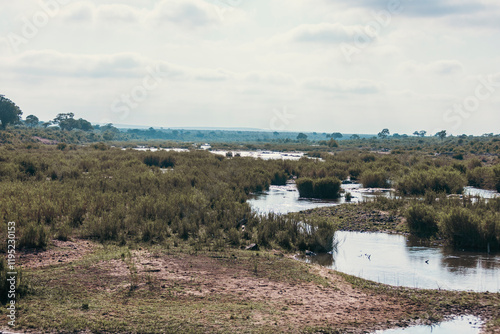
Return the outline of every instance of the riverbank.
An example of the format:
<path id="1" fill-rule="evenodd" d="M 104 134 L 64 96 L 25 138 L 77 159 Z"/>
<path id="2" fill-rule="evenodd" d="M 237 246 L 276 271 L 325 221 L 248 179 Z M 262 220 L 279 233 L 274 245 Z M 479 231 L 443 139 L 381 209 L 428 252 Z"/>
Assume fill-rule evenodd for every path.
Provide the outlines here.
<path id="1" fill-rule="evenodd" d="M 289 256 L 278 251 L 259 251 L 228 250 L 221 252 L 195 250 L 186 244 L 157 246 L 139 246 L 131 247 L 105 246 L 84 240 L 74 240 L 67 243 L 56 243 L 46 251 L 33 255 L 24 253 L 22 259 L 31 288 L 31 293 L 19 302 L 17 330 L 33 333 L 51 332 L 111 332 L 258 333 L 288 332 L 293 333 L 359 333 L 387 328 L 438 321 L 453 315 L 468 314 L 479 316 L 489 322 L 488 332 L 500 333 L 500 294 L 421 290 L 389 287 L 294 260 Z M 5 313 L 2 309 L 0 327 L 7 329 Z"/>
<path id="2" fill-rule="evenodd" d="M 310 219 L 326 219 L 333 222 L 338 230 L 356 232 L 373 232 L 396 233 L 407 234 L 409 231 L 404 217 L 401 208 L 394 208 L 390 209 L 386 207 L 380 206 L 370 202 L 363 202 L 361 203 L 353 203 L 327 207 L 323 207 L 302 211 L 296 214 Z"/>

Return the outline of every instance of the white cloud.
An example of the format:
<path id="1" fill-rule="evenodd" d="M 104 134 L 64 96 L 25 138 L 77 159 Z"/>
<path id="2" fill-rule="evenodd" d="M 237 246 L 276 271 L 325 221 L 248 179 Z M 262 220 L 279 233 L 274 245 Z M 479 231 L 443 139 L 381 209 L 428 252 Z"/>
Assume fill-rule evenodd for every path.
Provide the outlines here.
<path id="1" fill-rule="evenodd" d="M 321 23 L 319 24 L 303 24 L 295 28 L 284 34 L 277 36 L 276 39 L 284 41 L 300 43 L 313 43 L 336 44 L 350 42 L 354 42 L 356 35 L 362 32 L 364 28 L 363 26 L 355 25 L 347 26 L 340 23 Z"/>
<path id="2" fill-rule="evenodd" d="M 460 61 L 456 60 L 439 60 L 429 63 L 425 64 L 412 61 L 406 63 L 402 65 L 402 69 L 409 72 L 414 73 L 426 75 L 426 74 L 443 75 L 451 75 L 462 74 L 464 70 L 464 66 Z"/>
<path id="3" fill-rule="evenodd" d="M 303 85 L 305 87 L 311 89 L 335 93 L 367 94 L 373 94 L 378 93 L 382 91 L 382 85 L 378 83 L 371 80 L 363 79 L 355 79 L 345 80 L 335 79 L 315 78 L 304 80 Z"/>

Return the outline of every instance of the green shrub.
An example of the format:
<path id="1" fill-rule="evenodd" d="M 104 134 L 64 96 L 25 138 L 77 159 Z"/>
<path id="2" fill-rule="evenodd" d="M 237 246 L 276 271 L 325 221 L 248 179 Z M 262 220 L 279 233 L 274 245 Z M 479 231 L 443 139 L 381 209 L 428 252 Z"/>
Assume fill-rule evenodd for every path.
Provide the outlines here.
<path id="1" fill-rule="evenodd" d="M 310 178 L 300 178 L 296 180 L 296 185 L 300 195 L 300 197 L 307 198 L 313 198 L 314 196 L 314 181 Z"/>
<path id="2" fill-rule="evenodd" d="M 422 204 L 415 204 L 408 209 L 405 215 L 410 232 L 418 236 L 425 237 L 435 235 L 438 231 L 437 216 L 435 212 L 432 207 Z"/>
<path id="3" fill-rule="evenodd" d="M 487 227 L 481 224 L 481 217 L 465 208 L 454 208 L 449 214 L 445 214 L 442 220 L 441 225 L 442 232 L 454 247 L 468 249 L 481 249 L 486 250 L 488 243 L 496 238 L 493 236 L 486 234 L 482 227 Z M 497 244 L 494 245 L 496 249 Z"/>
<path id="4" fill-rule="evenodd" d="M 331 177 L 315 179 L 306 178 L 298 179 L 296 183 L 301 197 L 308 198 L 336 199 L 340 196 L 341 187 L 341 183 L 338 179 Z"/>
<path id="5" fill-rule="evenodd" d="M 271 180 L 271 184 L 274 185 L 286 185 L 286 183 L 288 179 L 288 175 L 283 171 L 279 172 L 280 171 L 276 171 L 274 174 L 272 179 Z"/>
<path id="6" fill-rule="evenodd" d="M 386 173 L 382 171 L 378 171 L 366 170 L 367 171 L 363 172 L 360 178 L 360 181 L 363 185 L 363 187 L 368 188 L 387 188 L 390 186 L 388 180 L 387 174 Z"/>
<path id="7" fill-rule="evenodd" d="M 34 223 L 30 223 L 30 224 L 22 229 L 20 238 L 19 239 L 19 248 L 25 248 L 46 249 L 48 245 L 49 239 L 49 235 L 47 231 L 46 227 L 41 224 Z"/>
<path id="8" fill-rule="evenodd" d="M 445 193 L 449 194 L 456 193 L 461 193 L 466 183 L 465 177 L 455 170 L 450 170 L 443 168 L 433 168 L 428 170 L 416 170 L 400 178 L 396 185 L 396 189 L 404 195 L 423 195 L 428 191 L 432 191 L 438 193 Z"/>

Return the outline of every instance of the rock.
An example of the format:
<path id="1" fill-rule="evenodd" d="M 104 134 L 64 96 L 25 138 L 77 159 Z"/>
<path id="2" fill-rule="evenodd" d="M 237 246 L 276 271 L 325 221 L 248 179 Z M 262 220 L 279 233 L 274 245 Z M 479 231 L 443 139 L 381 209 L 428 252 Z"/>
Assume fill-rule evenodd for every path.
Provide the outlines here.
<path id="1" fill-rule="evenodd" d="M 306 250 L 305 252 L 306 256 L 316 256 L 317 254 L 309 250 Z"/>
<path id="2" fill-rule="evenodd" d="M 245 250 L 257 251 L 259 250 L 259 246 L 257 244 L 253 243 L 254 244 L 251 244 L 246 247 L 245 246 Z"/>

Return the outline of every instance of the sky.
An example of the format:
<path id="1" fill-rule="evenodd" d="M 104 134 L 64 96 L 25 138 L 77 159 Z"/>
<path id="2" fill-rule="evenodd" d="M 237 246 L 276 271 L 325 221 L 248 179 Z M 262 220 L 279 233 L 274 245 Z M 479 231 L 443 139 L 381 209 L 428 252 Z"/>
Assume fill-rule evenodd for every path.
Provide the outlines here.
<path id="1" fill-rule="evenodd" d="M 321 0 L 32 0 L 0 0 L 0 93 L 14 101 L 23 111 L 23 117 L 33 114 L 47 122 L 58 114 L 70 112 L 93 123 L 127 124 L 160 127 L 244 127 L 283 131 L 303 131 L 357 133 L 376 133 L 385 128 L 400 134 L 423 130 L 433 134 L 444 129 L 450 134 L 469 134 L 500 133 L 500 2 L 496 0 L 360 0 L 343 1 Z"/>

